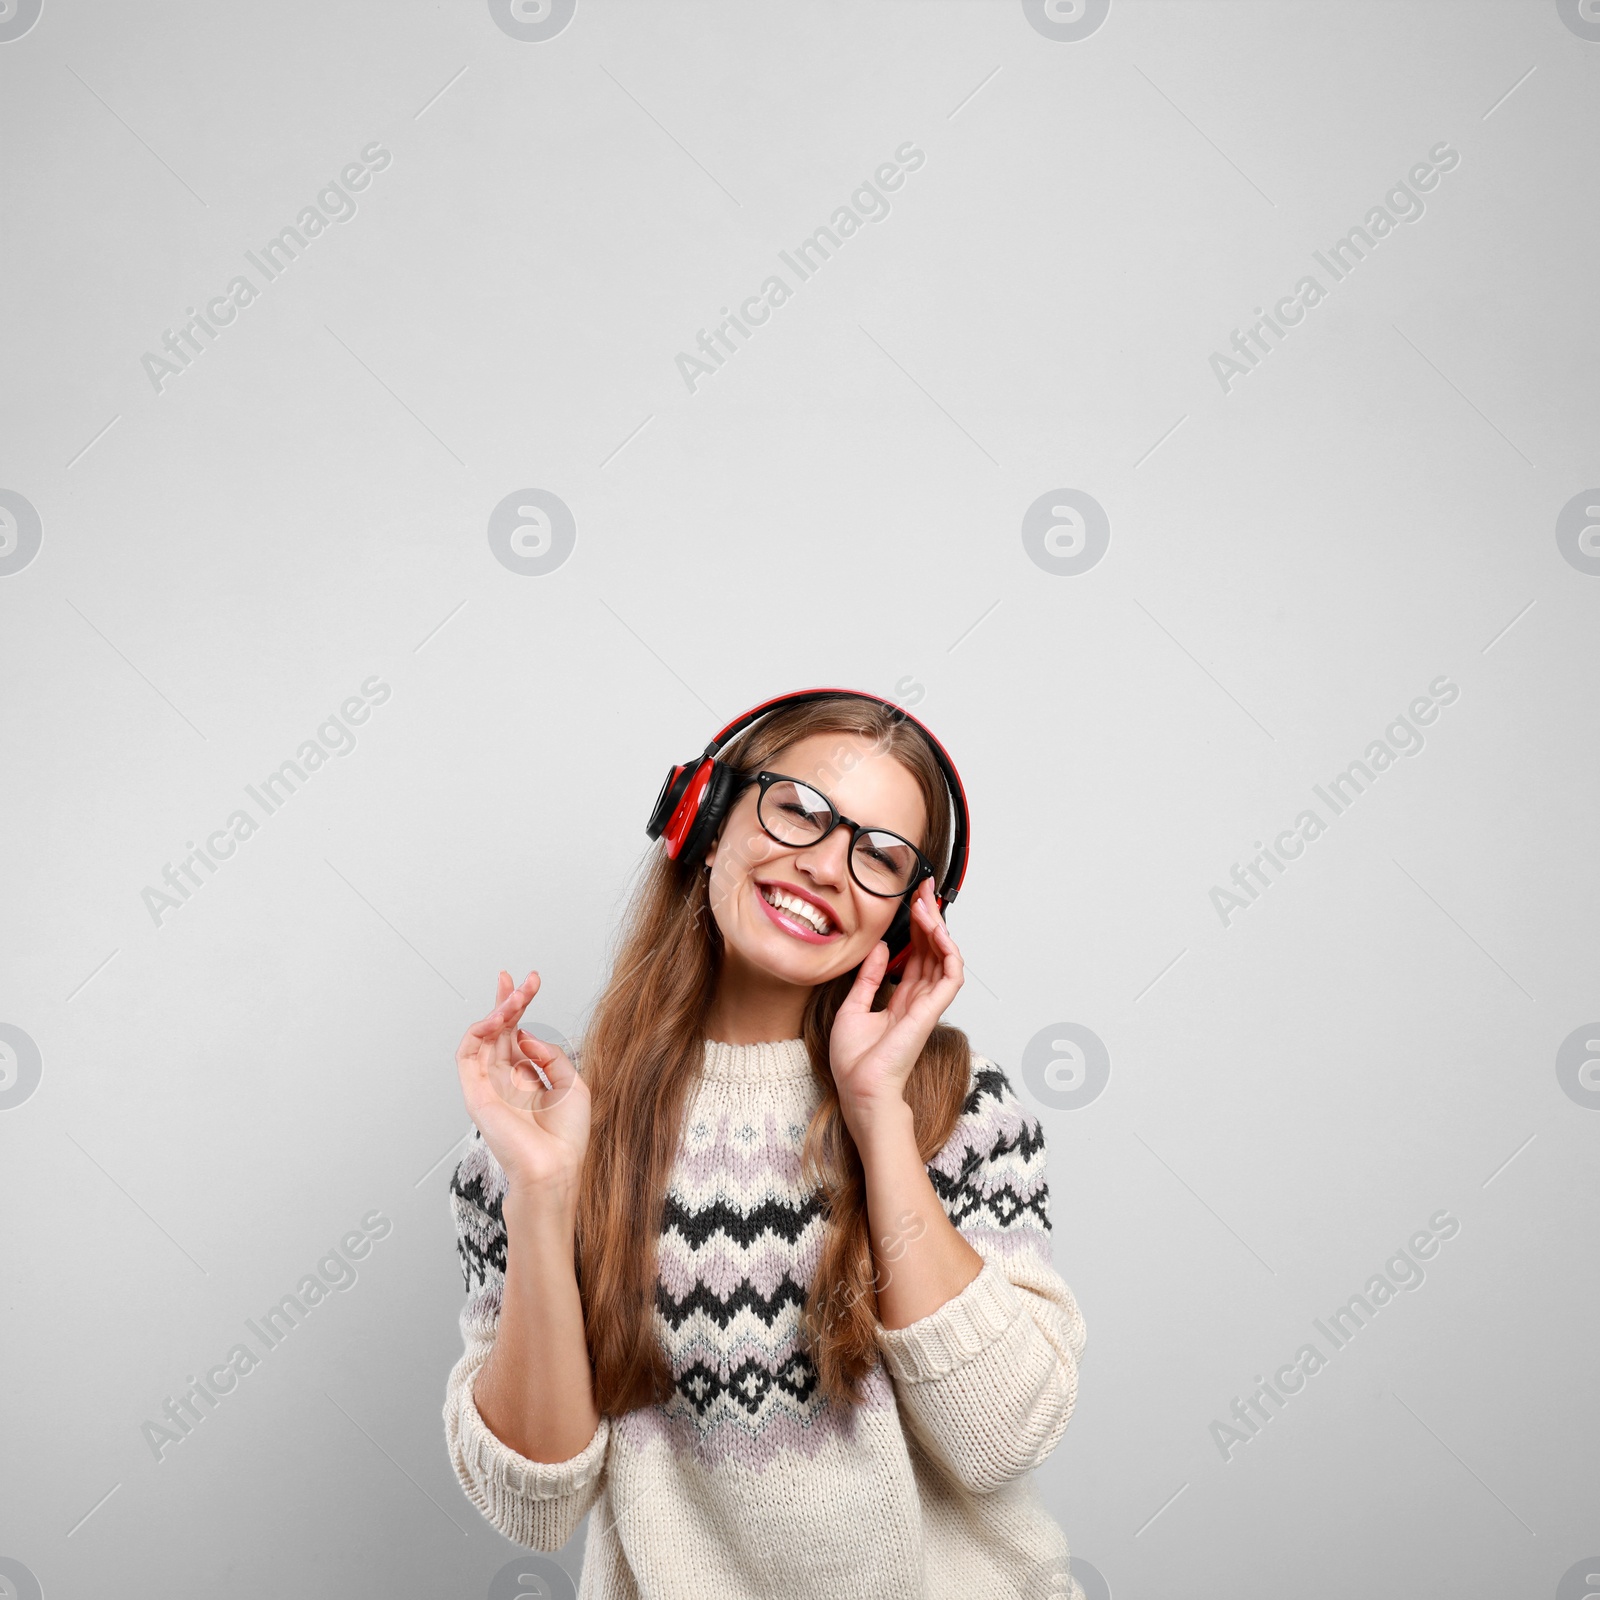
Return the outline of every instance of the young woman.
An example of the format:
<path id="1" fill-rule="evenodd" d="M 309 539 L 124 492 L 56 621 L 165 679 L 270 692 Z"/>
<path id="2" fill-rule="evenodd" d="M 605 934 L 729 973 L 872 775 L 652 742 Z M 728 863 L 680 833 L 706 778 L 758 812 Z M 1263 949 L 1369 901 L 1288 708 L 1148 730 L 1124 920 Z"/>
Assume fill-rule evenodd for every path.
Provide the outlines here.
<path id="1" fill-rule="evenodd" d="M 781 700 L 718 753 L 731 781 L 722 823 L 648 865 L 627 918 L 613 971 L 573 1059 L 518 1027 L 540 981 L 500 974 L 495 1008 L 463 1036 L 456 1061 L 477 1135 L 450 1186 L 468 1295 L 443 1415 L 450 1455 L 467 1496 L 507 1538 L 541 1551 L 560 1550 L 591 1510 L 580 1600 L 947 1599 L 1068 1594 L 1066 1540 L 1039 1503 L 1030 1475 L 1062 1438 L 1074 1405 L 1086 1328 L 1070 1289 L 1052 1268 L 1043 1134 L 1001 1070 L 939 1019 L 963 984 L 963 961 L 936 907 L 952 848 L 951 790 L 921 724 L 875 698 L 832 691 Z M 885 982 L 889 945 L 909 911 L 909 941 L 898 983 Z"/>

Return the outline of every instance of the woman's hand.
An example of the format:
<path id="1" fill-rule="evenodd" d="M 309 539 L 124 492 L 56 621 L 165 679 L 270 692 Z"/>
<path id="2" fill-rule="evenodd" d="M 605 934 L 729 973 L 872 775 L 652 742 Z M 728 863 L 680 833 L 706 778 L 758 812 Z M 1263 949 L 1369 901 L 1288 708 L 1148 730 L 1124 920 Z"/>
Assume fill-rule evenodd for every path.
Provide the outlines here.
<path id="1" fill-rule="evenodd" d="M 903 1089 L 927 1039 L 964 982 L 964 966 L 959 952 L 935 906 L 932 878 L 924 879 L 913 896 L 909 952 L 901 978 L 882 1011 L 872 1012 L 871 1005 L 889 962 L 888 945 L 880 940 L 863 961 L 856 981 L 837 1013 L 830 1037 L 830 1060 L 846 1124 L 858 1144 L 864 1144 L 875 1126 L 898 1115 L 905 1104 Z"/>
<path id="2" fill-rule="evenodd" d="M 466 1109 L 507 1177 L 509 1195 L 574 1205 L 590 1127 L 590 1090 L 562 1051 L 517 1026 L 541 983 L 536 971 L 514 989 L 509 973 L 499 973 L 496 1005 L 488 1015 L 466 1029 L 456 1056 Z"/>

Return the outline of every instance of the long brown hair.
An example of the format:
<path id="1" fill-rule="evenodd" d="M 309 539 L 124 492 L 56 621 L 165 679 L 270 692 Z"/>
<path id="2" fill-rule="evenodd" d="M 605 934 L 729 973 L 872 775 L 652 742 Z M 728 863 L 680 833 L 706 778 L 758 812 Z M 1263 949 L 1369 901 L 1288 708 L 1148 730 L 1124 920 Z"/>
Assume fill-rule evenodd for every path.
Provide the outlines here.
<path id="1" fill-rule="evenodd" d="M 724 954 L 701 860 L 671 860 L 659 848 L 647 859 L 618 934 L 611 975 L 584 1031 L 579 1065 L 591 1095 L 592 1122 L 577 1214 L 578 1272 L 598 1410 L 613 1417 L 670 1398 L 673 1375 L 653 1327 L 659 1230 L 688 1095 L 704 1061 L 704 1029 Z M 859 1402 L 861 1381 L 877 1362 L 875 1286 L 862 1162 L 841 1113 L 828 1055 L 831 1026 L 859 968 L 812 989 L 801 1028 L 822 1099 L 804 1138 L 801 1172 L 822 1198 L 825 1229 L 818 1267 L 802 1314 L 803 1337 L 826 1397 L 850 1405 Z M 813 734 L 861 734 L 901 763 L 918 781 L 929 821 L 922 849 L 942 880 L 951 844 L 948 792 L 927 741 L 915 726 L 872 702 L 839 697 L 776 710 L 724 747 L 720 758 L 750 777 L 769 765 L 780 750 Z M 929 1162 L 951 1135 L 968 1089 L 970 1049 L 963 1031 L 939 1023 L 932 1031 L 905 1087 L 919 1152 Z M 892 990 L 886 982 L 873 1002 L 880 1010 Z"/>

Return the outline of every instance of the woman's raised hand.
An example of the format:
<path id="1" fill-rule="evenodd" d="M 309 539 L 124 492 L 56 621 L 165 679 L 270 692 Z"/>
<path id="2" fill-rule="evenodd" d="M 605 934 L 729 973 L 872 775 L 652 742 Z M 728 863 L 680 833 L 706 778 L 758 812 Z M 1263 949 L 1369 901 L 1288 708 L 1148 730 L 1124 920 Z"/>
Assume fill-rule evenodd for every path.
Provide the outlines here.
<path id="1" fill-rule="evenodd" d="M 830 1037 L 830 1061 L 846 1125 L 860 1144 L 873 1120 L 903 1104 L 905 1086 L 927 1040 L 964 982 L 964 962 L 937 908 L 932 878 L 924 878 L 912 897 L 908 957 L 899 982 L 880 1012 L 870 1009 L 890 961 L 887 942 L 880 940 L 864 958 L 857 979 L 836 1014 Z"/>
<path id="2" fill-rule="evenodd" d="M 456 1056 L 466 1109 L 507 1177 L 508 1189 L 517 1196 L 553 1196 L 569 1204 L 574 1200 L 590 1129 L 590 1090 L 563 1051 L 519 1028 L 520 1019 L 541 985 L 538 974 L 531 971 L 522 985 L 513 987 L 509 973 L 499 973 L 496 1005 L 488 1015 L 466 1029 Z"/>

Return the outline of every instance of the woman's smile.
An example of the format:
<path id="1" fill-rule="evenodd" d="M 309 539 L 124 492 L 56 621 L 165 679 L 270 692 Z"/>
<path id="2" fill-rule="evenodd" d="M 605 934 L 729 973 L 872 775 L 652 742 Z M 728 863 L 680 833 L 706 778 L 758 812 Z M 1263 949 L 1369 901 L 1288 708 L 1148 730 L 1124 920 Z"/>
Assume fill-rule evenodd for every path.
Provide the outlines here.
<path id="1" fill-rule="evenodd" d="M 821 902 L 813 897 L 774 883 L 762 883 L 752 878 L 752 886 L 757 902 L 768 919 L 788 934 L 804 941 L 819 944 L 832 942 L 840 937 L 836 921 Z M 825 931 L 819 931 L 819 922 Z"/>

